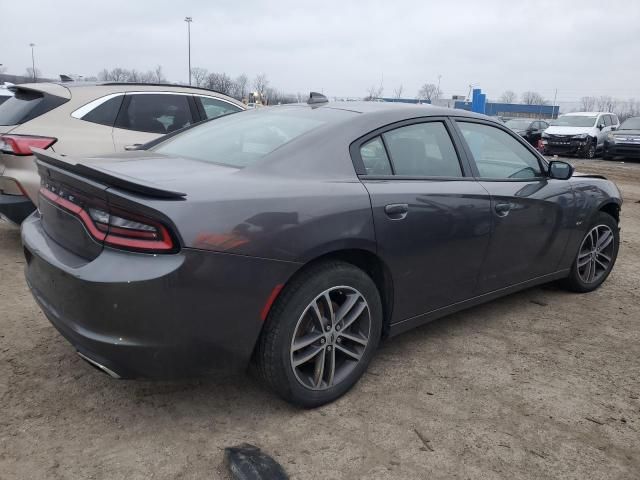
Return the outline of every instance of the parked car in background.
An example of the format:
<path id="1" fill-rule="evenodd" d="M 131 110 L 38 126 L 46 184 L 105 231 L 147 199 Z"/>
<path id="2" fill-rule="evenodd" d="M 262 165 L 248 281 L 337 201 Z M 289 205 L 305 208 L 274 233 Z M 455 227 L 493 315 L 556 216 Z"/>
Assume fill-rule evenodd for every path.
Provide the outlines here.
<path id="1" fill-rule="evenodd" d="M 640 117 L 633 117 L 625 120 L 616 131 L 610 132 L 605 139 L 603 158 L 609 160 L 619 157 L 626 158 L 640 158 Z"/>
<path id="2" fill-rule="evenodd" d="M 68 155 L 85 155 L 118 152 L 133 148 L 200 121 L 244 110 L 244 105 L 228 96 L 206 89 L 155 84 L 66 82 L 68 83 L 40 83 L 12 86 L 13 96 L 0 106 L 0 214 L 17 224 L 33 211 L 39 187 L 39 179 L 30 147 L 46 149 Z"/>
<path id="3" fill-rule="evenodd" d="M 578 155 L 584 158 L 594 158 L 598 152 L 604 148 L 604 142 L 609 132 L 617 129 L 619 122 L 617 115 L 604 112 L 574 112 L 559 116 L 557 119 L 551 121 L 549 127 L 542 135 L 545 155 Z"/>
<path id="4" fill-rule="evenodd" d="M 7 100 L 12 97 L 13 97 L 13 92 L 8 88 L 14 85 L 13 84 L 9 84 L 5 82 L 3 85 L 0 85 L 0 104 L 4 103 Z"/>
<path id="5" fill-rule="evenodd" d="M 514 118 L 505 122 L 505 125 L 523 137 L 532 145 L 537 148 L 543 132 L 550 126 L 546 121 L 530 118 Z"/>
<path id="6" fill-rule="evenodd" d="M 330 102 L 314 94 L 306 104 L 258 108 L 197 125 L 144 150 L 98 157 L 62 157 L 51 151 L 36 151 L 41 182 L 38 211 L 22 224 L 27 283 L 44 313 L 85 359 L 114 377 L 165 377 L 244 370 L 252 358 L 266 384 L 288 401 L 311 408 L 331 401 L 347 392 L 364 373 L 382 337 L 393 336 L 455 311 L 534 285 L 561 279 L 572 291 L 588 292 L 600 287 L 612 270 L 618 250 L 621 195 L 614 184 L 600 176 L 574 175 L 572 165 L 560 161 L 548 162 L 519 135 L 485 116 L 459 110 L 383 102 Z"/>

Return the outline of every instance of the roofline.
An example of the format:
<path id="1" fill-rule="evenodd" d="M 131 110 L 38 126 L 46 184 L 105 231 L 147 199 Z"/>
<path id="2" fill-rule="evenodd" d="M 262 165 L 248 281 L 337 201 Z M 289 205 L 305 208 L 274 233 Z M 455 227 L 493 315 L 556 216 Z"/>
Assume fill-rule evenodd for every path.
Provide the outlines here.
<path id="1" fill-rule="evenodd" d="M 177 84 L 167 83 L 156 83 L 134 82 L 96 82 L 95 85 L 108 85 L 112 86 L 114 85 L 137 86 L 146 86 L 169 87 L 174 87 L 195 89 L 220 94 L 218 95 L 231 96 L 228 94 L 226 94 L 219 91 L 203 87 L 199 87 L 190 85 Z M 73 82 L 77 84 L 83 82 Z M 60 82 L 63 83 L 72 83 L 70 82 Z"/>

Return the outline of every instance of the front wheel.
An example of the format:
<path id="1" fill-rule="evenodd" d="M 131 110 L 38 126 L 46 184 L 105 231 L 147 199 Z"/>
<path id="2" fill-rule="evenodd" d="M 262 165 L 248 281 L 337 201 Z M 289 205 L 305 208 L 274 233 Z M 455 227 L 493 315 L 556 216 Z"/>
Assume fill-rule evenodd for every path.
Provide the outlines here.
<path id="1" fill-rule="evenodd" d="M 377 347 L 381 335 L 382 321 L 382 307 L 379 293 L 374 282 L 366 273 L 350 264 L 339 262 L 328 262 L 314 266 L 303 272 L 288 285 L 272 308 L 261 336 L 256 354 L 256 359 L 259 373 L 270 388 L 287 401 L 307 408 L 319 406 L 337 399 L 351 388 L 364 373 Z"/>
<path id="2" fill-rule="evenodd" d="M 594 159 L 596 155 L 596 140 L 589 142 L 589 144 L 584 147 L 584 152 L 583 154 L 585 159 Z"/>
<path id="3" fill-rule="evenodd" d="M 599 287 L 607 278 L 614 266 L 618 252 L 620 239 L 618 225 L 615 219 L 607 213 L 599 212 L 597 217 L 591 224 L 580 245 L 569 275 L 564 282 L 565 286 L 570 290 L 581 293 L 593 291 Z"/>

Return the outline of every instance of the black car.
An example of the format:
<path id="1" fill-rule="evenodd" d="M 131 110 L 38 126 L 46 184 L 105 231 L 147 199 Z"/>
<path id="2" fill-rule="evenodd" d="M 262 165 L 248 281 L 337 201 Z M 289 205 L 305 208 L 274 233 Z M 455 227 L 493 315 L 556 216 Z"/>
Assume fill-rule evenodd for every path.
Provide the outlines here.
<path id="1" fill-rule="evenodd" d="M 640 158 L 640 117 L 632 117 L 624 121 L 617 130 L 609 133 L 605 139 L 603 157 L 607 161 L 617 157 L 628 158 Z"/>
<path id="2" fill-rule="evenodd" d="M 548 123 L 542 120 L 527 118 L 516 118 L 505 121 L 505 125 L 523 137 L 532 145 L 537 148 L 543 132 L 549 127 Z"/>
<path id="3" fill-rule="evenodd" d="M 549 162 L 513 131 L 485 116 L 456 110 L 373 102 L 329 103 L 313 95 L 310 103 L 254 109 L 197 125 L 162 141 L 148 149 L 79 160 L 35 149 L 41 182 L 38 210 L 22 224 L 27 283 L 44 313 L 83 358 L 114 377 L 167 377 L 244 369 L 252 358 L 266 383 L 286 400 L 309 407 L 332 401 L 348 391 L 362 375 L 382 338 L 392 337 L 437 318 L 534 285 L 561 279 L 570 290 L 587 293 L 601 285 L 613 268 L 619 246 L 620 193 L 613 183 L 599 176 L 575 175 L 569 163 Z"/>

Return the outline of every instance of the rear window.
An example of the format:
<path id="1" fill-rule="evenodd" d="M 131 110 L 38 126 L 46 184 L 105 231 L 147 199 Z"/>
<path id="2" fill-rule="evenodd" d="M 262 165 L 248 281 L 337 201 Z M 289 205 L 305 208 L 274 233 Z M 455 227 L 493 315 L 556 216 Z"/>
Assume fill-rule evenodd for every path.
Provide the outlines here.
<path id="1" fill-rule="evenodd" d="M 26 90 L 18 89 L 13 96 L 0 105 L 0 125 L 5 126 L 22 124 L 47 112 L 65 103 L 67 99 L 48 94 Z"/>
<path id="2" fill-rule="evenodd" d="M 283 145 L 308 132 L 328 124 L 343 121 L 357 114 L 353 112 L 326 108 L 282 107 L 275 107 L 268 109 L 252 110 L 218 118 L 177 135 L 157 146 L 153 150 L 159 153 L 178 156 L 236 167 L 244 167 L 252 164 Z"/>

